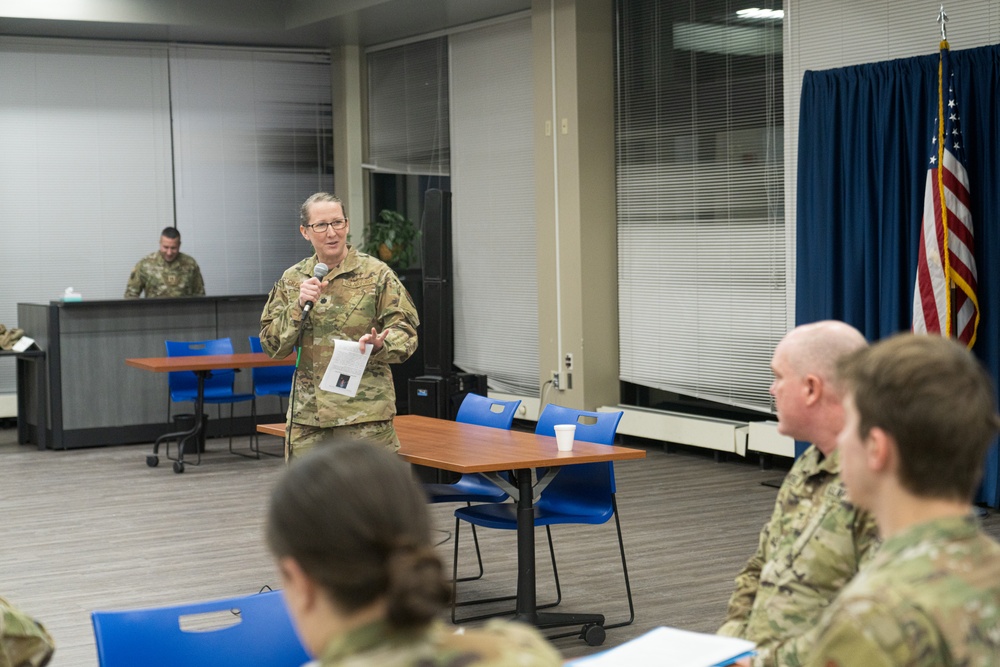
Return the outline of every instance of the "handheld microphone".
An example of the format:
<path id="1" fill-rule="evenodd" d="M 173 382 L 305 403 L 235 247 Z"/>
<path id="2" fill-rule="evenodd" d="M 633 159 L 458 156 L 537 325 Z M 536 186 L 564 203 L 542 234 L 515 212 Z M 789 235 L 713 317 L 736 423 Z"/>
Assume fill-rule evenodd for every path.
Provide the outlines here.
<path id="1" fill-rule="evenodd" d="M 315 264 L 313 277 L 322 280 L 329 272 L 329 267 L 324 263 L 319 263 Z M 303 319 L 311 310 L 314 305 L 313 301 L 307 301 L 303 307 L 302 312 Z"/>

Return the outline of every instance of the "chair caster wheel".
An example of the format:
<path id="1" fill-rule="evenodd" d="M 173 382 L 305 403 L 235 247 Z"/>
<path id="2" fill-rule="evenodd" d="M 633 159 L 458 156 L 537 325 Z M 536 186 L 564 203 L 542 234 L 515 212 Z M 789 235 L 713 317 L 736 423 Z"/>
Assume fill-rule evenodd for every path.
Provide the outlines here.
<path id="1" fill-rule="evenodd" d="M 178 474 L 183 473 L 185 468 L 183 462 L 178 461 L 173 463 L 173 471 Z"/>
<path id="2" fill-rule="evenodd" d="M 146 463 L 148 467 L 157 467 L 159 462 L 158 456 L 152 455 L 146 457 Z"/>
<path id="3" fill-rule="evenodd" d="M 583 629 L 581 634 L 588 646 L 599 646 L 603 644 L 606 638 L 606 631 L 604 627 L 596 624 L 585 626 Z"/>

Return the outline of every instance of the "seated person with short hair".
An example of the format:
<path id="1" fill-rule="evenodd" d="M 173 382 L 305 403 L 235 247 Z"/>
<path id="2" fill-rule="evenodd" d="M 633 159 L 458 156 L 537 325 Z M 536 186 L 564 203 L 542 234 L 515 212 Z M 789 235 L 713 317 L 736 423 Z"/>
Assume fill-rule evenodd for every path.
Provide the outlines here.
<path id="1" fill-rule="evenodd" d="M 835 375 L 836 360 L 868 344 L 862 334 L 853 327 L 835 320 L 800 325 L 788 333 L 776 347 L 771 364 L 775 379 L 770 390 L 775 400 L 779 434 L 813 443 L 794 463 L 781 485 L 770 521 L 762 528 L 757 550 L 736 578 L 736 586 L 728 605 L 726 621 L 717 633 L 754 641 L 757 653 L 743 664 L 759 667 L 797 666 L 814 643 L 815 624 L 827 606 L 879 547 L 877 528 L 871 515 L 853 505 L 845 497 L 836 438 L 843 425 L 842 389 Z"/>
<path id="2" fill-rule="evenodd" d="M 855 353 L 839 363 L 839 374 L 846 386 L 844 405 L 847 419 L 838 439 L 843 479 L 852 502 L 873 512 L 884 542 L 880 550 L 830 605 L 819 623 L 819 639 L 806 664 L 818 666 L 990 667 L 1000 664 L 1000 545 L 982 532 L 970 505 L 982 474 L 985 455 L 1000 425 L 991 381 L 972 354 L 954 341 L 936 336 L 902 334 Z"/>
<path id="3" fill-rule="evenodd" d="M 181 239 L 179 231 L 173 227 L 167 227 L 162 230 L 157 251 L 142 258 L 134 267 L 129 277 L 124 295 L 125 298 L 138 298 L 144 293 L 147 298 L 205 296 L 205 287 L 199 265 L 192 257 L 180 252 Z"/>
<path id="4" fill-rule="evenodd" d="M 280 569 L 286 603 L 304 646 L 321 667 L 375 665 L 382 667 L 540 667 L 561 665 L 561 657 L 533 628 L 513 622 L 494 620 L 481 629 L 458 631 L 434 619 L 450 599 L 451 590 L 438 557 L 431 544 L 426 499 L 406 464 L 379 445 L 353 442 L 333 442 L 294 461 L 272 492 L 267 521 L 267 541 Z"/>

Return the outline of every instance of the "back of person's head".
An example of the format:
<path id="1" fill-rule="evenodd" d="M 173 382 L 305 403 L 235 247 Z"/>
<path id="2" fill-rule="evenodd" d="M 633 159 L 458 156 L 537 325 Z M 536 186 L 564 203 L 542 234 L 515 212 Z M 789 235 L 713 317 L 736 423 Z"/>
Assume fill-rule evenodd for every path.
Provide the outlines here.
<path id="1" fill-rule="evenodd" d="M 174 240 L 180 239 L 180 232 L 175 227 L 169 226 L 163 229 L 161 233 L 161 237 L 163 237 Z"/>
<path id="2" fill-rule="evenodd" d="M 347 217 L 346 209 L 341 199 L 334 195 L 326 192 L 317 192 L 306 199 L 300 208 L 300 225 L 303 226 L 309 224 L 310 208 L 314 203 L 325 202 L 336 203 L 340 204 L 344 216 Z"/>
<path id="3" fill-rule="evenodd" d="M 341 442 L 320 447 L 292 464 L 272 492 L 267 522 L 267 541 L 276 558 L 291 557 L 328 595 L 331 601 L 346 614 L 363 609 L 377 601 L 385 599 L 388 623 L 398 628 L 419 627 L 430 622 L 450 598 L 450 587 L 443 574 L 442 564 L 430 544 L 426 497 L 413 479 L 408 465 L 381 447 L 359 442 Z"/>
<path id="4" fill-rule="evenodd" d="M 902 487 L 916 496 L 966 501 L 971 500 L 981 477 L 984 460 L 989 444 L 1000 426 L 992 382 L 973 354 L 951 339 L 930 335 L 899 334 L 854 353 L 839 362 L 838 372 L 847 392 L 852 395 L 859 417 L 858 436 L 864 439 L 874 427 L 893 437 L 898 450 L 898 477 Z"/>

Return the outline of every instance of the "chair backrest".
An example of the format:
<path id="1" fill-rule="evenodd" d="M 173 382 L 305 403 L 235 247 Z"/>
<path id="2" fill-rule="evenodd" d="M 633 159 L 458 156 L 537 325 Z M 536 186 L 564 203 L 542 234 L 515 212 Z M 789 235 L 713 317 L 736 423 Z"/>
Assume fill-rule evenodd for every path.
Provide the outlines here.
<path id="1" fill-rule="evenodd" d="M 456 416 L 456 421 L 464 423 L 480 425 L 509 430 L 511 428 L 515 413 L 521 402 L 520 400 L 506 401 L 485 397 L 474 393 L 470 393 L 465 396 Z"/>
<path id="2" fill-rule="evenodd" d="M 174 667 L 181 665 L 188 667 L 244 667 L 248 665 L 266 665 L 270 667 L 299 667 L 310 660 L 296 634 L 280 591 L 183 605 L 120 611 L 96 611 L 91 614 L 100 667 Z"/>
<path id="3" fill-rule="evenodd" d="M 536 425 L 535 433 L 540 435 L 555 436 L 554 425 L 559 424 L 576 424 L 575 439 L 600 444 L 613 445 L 618 425 L 623 415 L 622 411 L 614 412 L 590 412 L 568 408 L 552 404 L 547 404 L 540 415 Z"/>
<path id="4" fill-rule="evenodd" d="M 229 354 L 234 354 L 231 338 L 225 338 L 202 341 L 165 341 L 167 357 L 184 356 L 205 356 Z M 170 392 L 189 392 L 197 390 L 197 377 L 195 373 L 190 371 L 178 371 L 168 373 L 168 384 Z M 235 372 L 231 370 L 213 370 L 205 382 L 206 392 L 215 389 L 232 389 L 235 381 Z"/>
<path id="5" fill-rule="evenodd" d="M 295 366 L 277 366 L 273 367 L 261 367 L 252 369 L 252 378 L 255 394 L 282 394 L 286 396 L 290 394 L 292 381 L 295 370 Z M 249 336 L 250 347 L 252 352 L 259 353 L 263 352 L 259 336 Z"/>
<path id="6" fill-rule="evenodd" d="M 538 501 L 538 507 L 580 514 L 600 515 L 606 520 L 612 516 L 611 496 L 616 492 L 613 464 L 609 461 L 565 466 L 542 493 Z M 576 424 L 575 440 L 607 445 L 613 445 L 618 425 L 623 415 L 622 411 L 612 412 L 589 412 L 547 404 L 537 422 L 535 432 L 541 435 L 554 436 L 555 424 Z"/>

